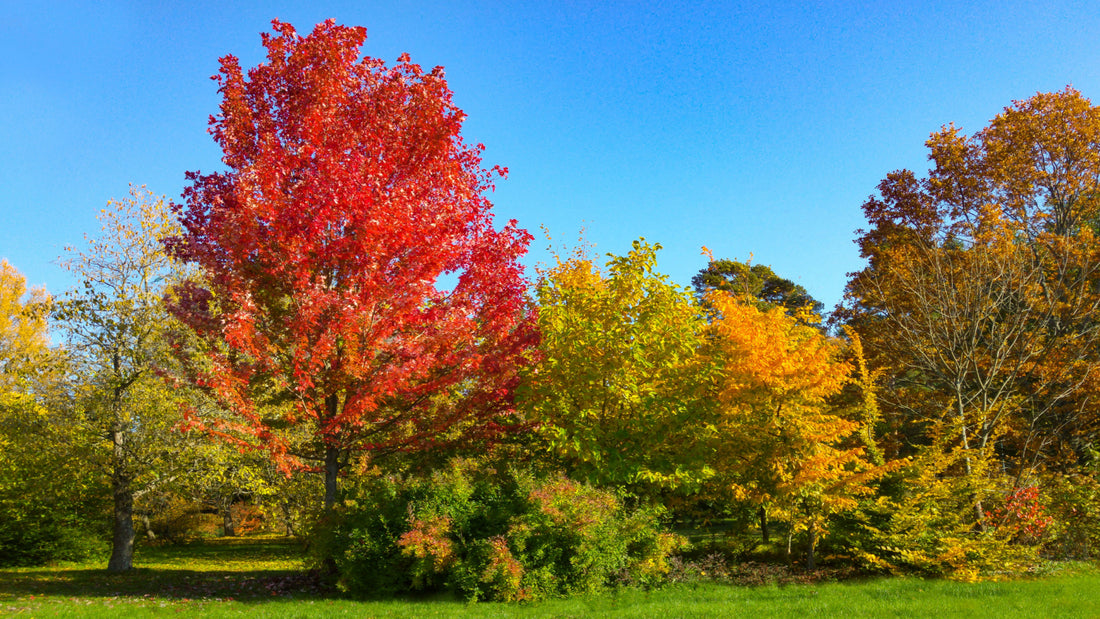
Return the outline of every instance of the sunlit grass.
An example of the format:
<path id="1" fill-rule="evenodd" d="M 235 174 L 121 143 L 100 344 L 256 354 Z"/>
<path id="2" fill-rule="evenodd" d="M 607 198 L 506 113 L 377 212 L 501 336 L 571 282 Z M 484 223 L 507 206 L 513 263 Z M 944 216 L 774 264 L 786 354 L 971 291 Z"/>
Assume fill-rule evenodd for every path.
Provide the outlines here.
<path id="1" fill-rule="evenodd" d="M 166 615 L 297 617 L 324 616 L 389 617 L 687 617 L 997 617 L 1100 617 L 1100 569 L 1081 563 L 1050 577 L 1005 582 L 969 584 L 911 578 L 882 578 L 802 585 L 744 587 L 718 584 L 674 585 L 653 592 L 633 589 L 526 605 L 467 603 L 444 596 L 376 601 L 359 601 L 316 590 L 311 579 L 301 577 L 301 548 L 293 541 L 280 538 L 247 538 L 232 540 L 213 540 L 199 544 L 138 549 L 133 572 L 119 575 L 106 574 L 101 563 L 0 570 L 0 615 L 98 617 Z"/>

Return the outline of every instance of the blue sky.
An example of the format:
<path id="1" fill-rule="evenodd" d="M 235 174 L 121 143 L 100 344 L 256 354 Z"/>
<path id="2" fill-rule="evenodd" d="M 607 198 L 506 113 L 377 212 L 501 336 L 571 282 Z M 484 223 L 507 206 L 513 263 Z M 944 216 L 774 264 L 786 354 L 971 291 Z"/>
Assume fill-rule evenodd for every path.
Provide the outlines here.
<path id="1" fill-rule="evenodd" d="M 6 18 L 0 32 L 0 253 L 36 284 L 59 294 L 74 283 L 55 263 L 64 248 L 99 230 L 95 215 L 111 197 L 124 197 L 131 182 L 178 200 L 187 170 L 219 170 L 221 154 L 205 129 L 219 102 L 213 81 L 219 56 L 232 53 L 247 67 L 263 60 L 259 36 L 276 16 L 305 32 L 327 18 L 369 29 L 364 53 L 392 62 L 403 51 L 425 67 L 444 65 L 458 105 L 468 114 L 464 137 L 486 145 L 485 164 L 511 168 L 493 196 L 498 219 L 515 218 L 536 235 L 527 265 L 549 260 L 539 225 L 549 227 L 557 246 L 574 244 L 581 227 L 598 252 L 624 253 L 637 236 L 663 244 L 659 268 L 684 286 L 705 263 L 699 248 L 705 244 L 718 257 L 752 259 L 801 284 L 831 308 L 841 296 L 847 273 L 862 267 L 852 240 L 863 223 L 859 206 L 888 172 L 902 167 L 925 171 L 924 139 L 950 121 L 971 133 L 1013 101 L 1071 84 L 1088 97 L 1100 97 L 1100 7 L 1094 2 L 853 2 L 348 2 L 221 2 L 0 3 Z"/>

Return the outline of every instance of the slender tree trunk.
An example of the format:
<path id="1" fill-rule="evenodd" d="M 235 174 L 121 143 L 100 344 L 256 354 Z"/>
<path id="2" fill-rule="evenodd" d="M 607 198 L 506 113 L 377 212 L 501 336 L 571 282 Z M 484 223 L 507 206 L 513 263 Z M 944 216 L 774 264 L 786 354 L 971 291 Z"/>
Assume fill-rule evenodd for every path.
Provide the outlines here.
<path id="1" fill-rule="evenodd" d="M 807 560 L 806 566 L 809 571 L 815 570 L 816 564 L 815 550 L 817 538 L 816 525 L 815 521 L 811 517 L 808 527 L 808 537 Z"/>
<path id="2" fill-rule="evenodd" d="M 766 507 L 761 505 L 758 512 L 760 530 L 763 543 L 767 543 L 770 541 L 769 536 L 768 517 Z"/>
<path id="3" fill-rule="evenodd" d="M 963 399 L 961 393 L 961 387 L 956 384 L 956 394 L 957 412 L 959 417 L 961 428 L 961 439 L 962 445 L 965 455 L 964 461 L 967 478 L 970 483 L 974 483 L 970 449 L 966 423 Z M 974 506 L 976 514 L 976 520 L 979 530 L 985 532 L 985 515 L 981 499 L 976 493 L 971 497 L 975 502 Z"/>
<path id="4" fill-rule="evenodd" d="M 287 502 L 285 501 L 280 501 L 280 507 L 283 515 L 286 534 L 287 536 L 296 537 L 296 532 L 292 522 L 291 511 Z"/>
<path id="5" fill-rule="evenodd" d="M 336 501 L 339 466 L 339 449 L 326 443 L 324 449 L 324 467 L 325 485 L 324 508 L 326 513 L 331 513 Z M 329 419 L 335 418 L 338 412 L 339 396 L 335 394 L 325 397 L 326 412 Z"/>
<path id="6" fill-rule="evenodd" d="M 114 516 L 112 551 L 107 570 L 113 572 L 122 572 L 132 568 L 135 534 L 133 519 L 133 496 L 130 474 L 125 465 L 124 433 L 117 428 L 112 431 L 113 453 L 113 480 Z"/>

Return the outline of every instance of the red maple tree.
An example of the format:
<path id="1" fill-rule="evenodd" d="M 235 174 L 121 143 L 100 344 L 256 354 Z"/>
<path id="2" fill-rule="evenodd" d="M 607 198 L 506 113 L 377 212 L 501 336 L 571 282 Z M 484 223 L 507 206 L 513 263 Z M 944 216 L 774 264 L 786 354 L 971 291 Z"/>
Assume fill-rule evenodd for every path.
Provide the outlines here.
<path id="1" fill-rule="evenodd" d="M 284 464 L 313 459 L 324 463 L 326 507 L 335 501 L 338 472 L 352 452 L 424 449 L 448 437 L 492 434 L 507 427 L 517 368 L 536 338 L 525 294 L 527 284 L 519 261 L 532 237 L 513 220 L 498 231 L 485 194 L 507 170 L 481 168 L 482 145 L 468 146 L 459 135 L 465 114 L 455 106 L 441 67 L 426 72 L 403 54 L 394 66 L 359 54 L 367 31 L 326 21 L 302 38 L 291 25 L 274 20 L 274 35 L 262 34 L 268 60 L 244 73 L 233 55 L 220 59 L 221 114 L 210 118 L 211 133 L 222 148 L 227 171 L 211 174 L 191 173 L 180 212 L 184 233 L 168 244 L 175 256 L 200 267 L 201 277 L 179 291 L 173 311 L 198 334 L 203 361 L 190 364 L 197 378 L 233 416 L 204 420 L 209 429 L 266 446 Z M 310 448 L 304 453 L 279 429 L 306 424 L 312 430 Z M 276 414 L 255 404 L 259 392 L 295 403 Z"/>

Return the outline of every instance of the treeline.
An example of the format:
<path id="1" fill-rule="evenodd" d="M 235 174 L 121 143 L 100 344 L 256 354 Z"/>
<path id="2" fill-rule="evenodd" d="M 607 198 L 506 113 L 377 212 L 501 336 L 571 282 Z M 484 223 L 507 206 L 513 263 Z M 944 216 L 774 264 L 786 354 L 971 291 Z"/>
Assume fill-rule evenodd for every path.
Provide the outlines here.
<path id="1" fill-rule="evenodd" d="M 221 61 L 222 112 L 210 122 L 228 170 L 213 174 L 190 173 L 183 204 L 171 204 L 139 188 L 102 212 L 103 230 L 64 261 L 81 285 L 57 299 L 25 288 L 24 278 L 4 262 L 0 295 L 0 564 L 22 565 L 110 552 L 109 569 L 130 569 L 136 537 L 179 539 L 202 533 L 204 511 L 232 536 L 245 512 L 267 527 L 309 538 L 315 564 L 359 594 L 448 587 L 471 598 L 528 599 L 624 583 L 657 584 L 690 545 L 673 530 L 721 522 L 732 559 L 777 546 L 786 560 L 814 570 L 819 557 L 869 570 L 981 578 L 1024 570 L 1043 557 L 1088 558 L 1100 536 L 1095 403 L 1100 331 L 1100 112 L 1072 88 L 1015 103 L 972 137 L 950 126 L 931 136 L 929 175 L 892 172 L 863 206 L 869 227 L 857 239 L 868 266 L 851 276 L 843 302 L 823 324 L 820 302 L 766 266 L 711 258 L 687 288 L 674 284 L 656 268 L 659 246 L 639 239 L 628 253 L 597 260 L 582 247 L 557 257 L 528 283 L 517 261 L 532 237 L 513 222 L 498 229 L 484 194 L 505 170 L 482 168 L 480 151 L 460 138 L 462 118 L 439 69 L 426 72 L 403 56 L 394 67 L 358 55 L 366 32 L 325 22 L 306 37 L 275 21 L 266 62 L 244 73 L 231 55 Z M 51 319 L 61 344 L 52 345 L 46 328 Z"/>

